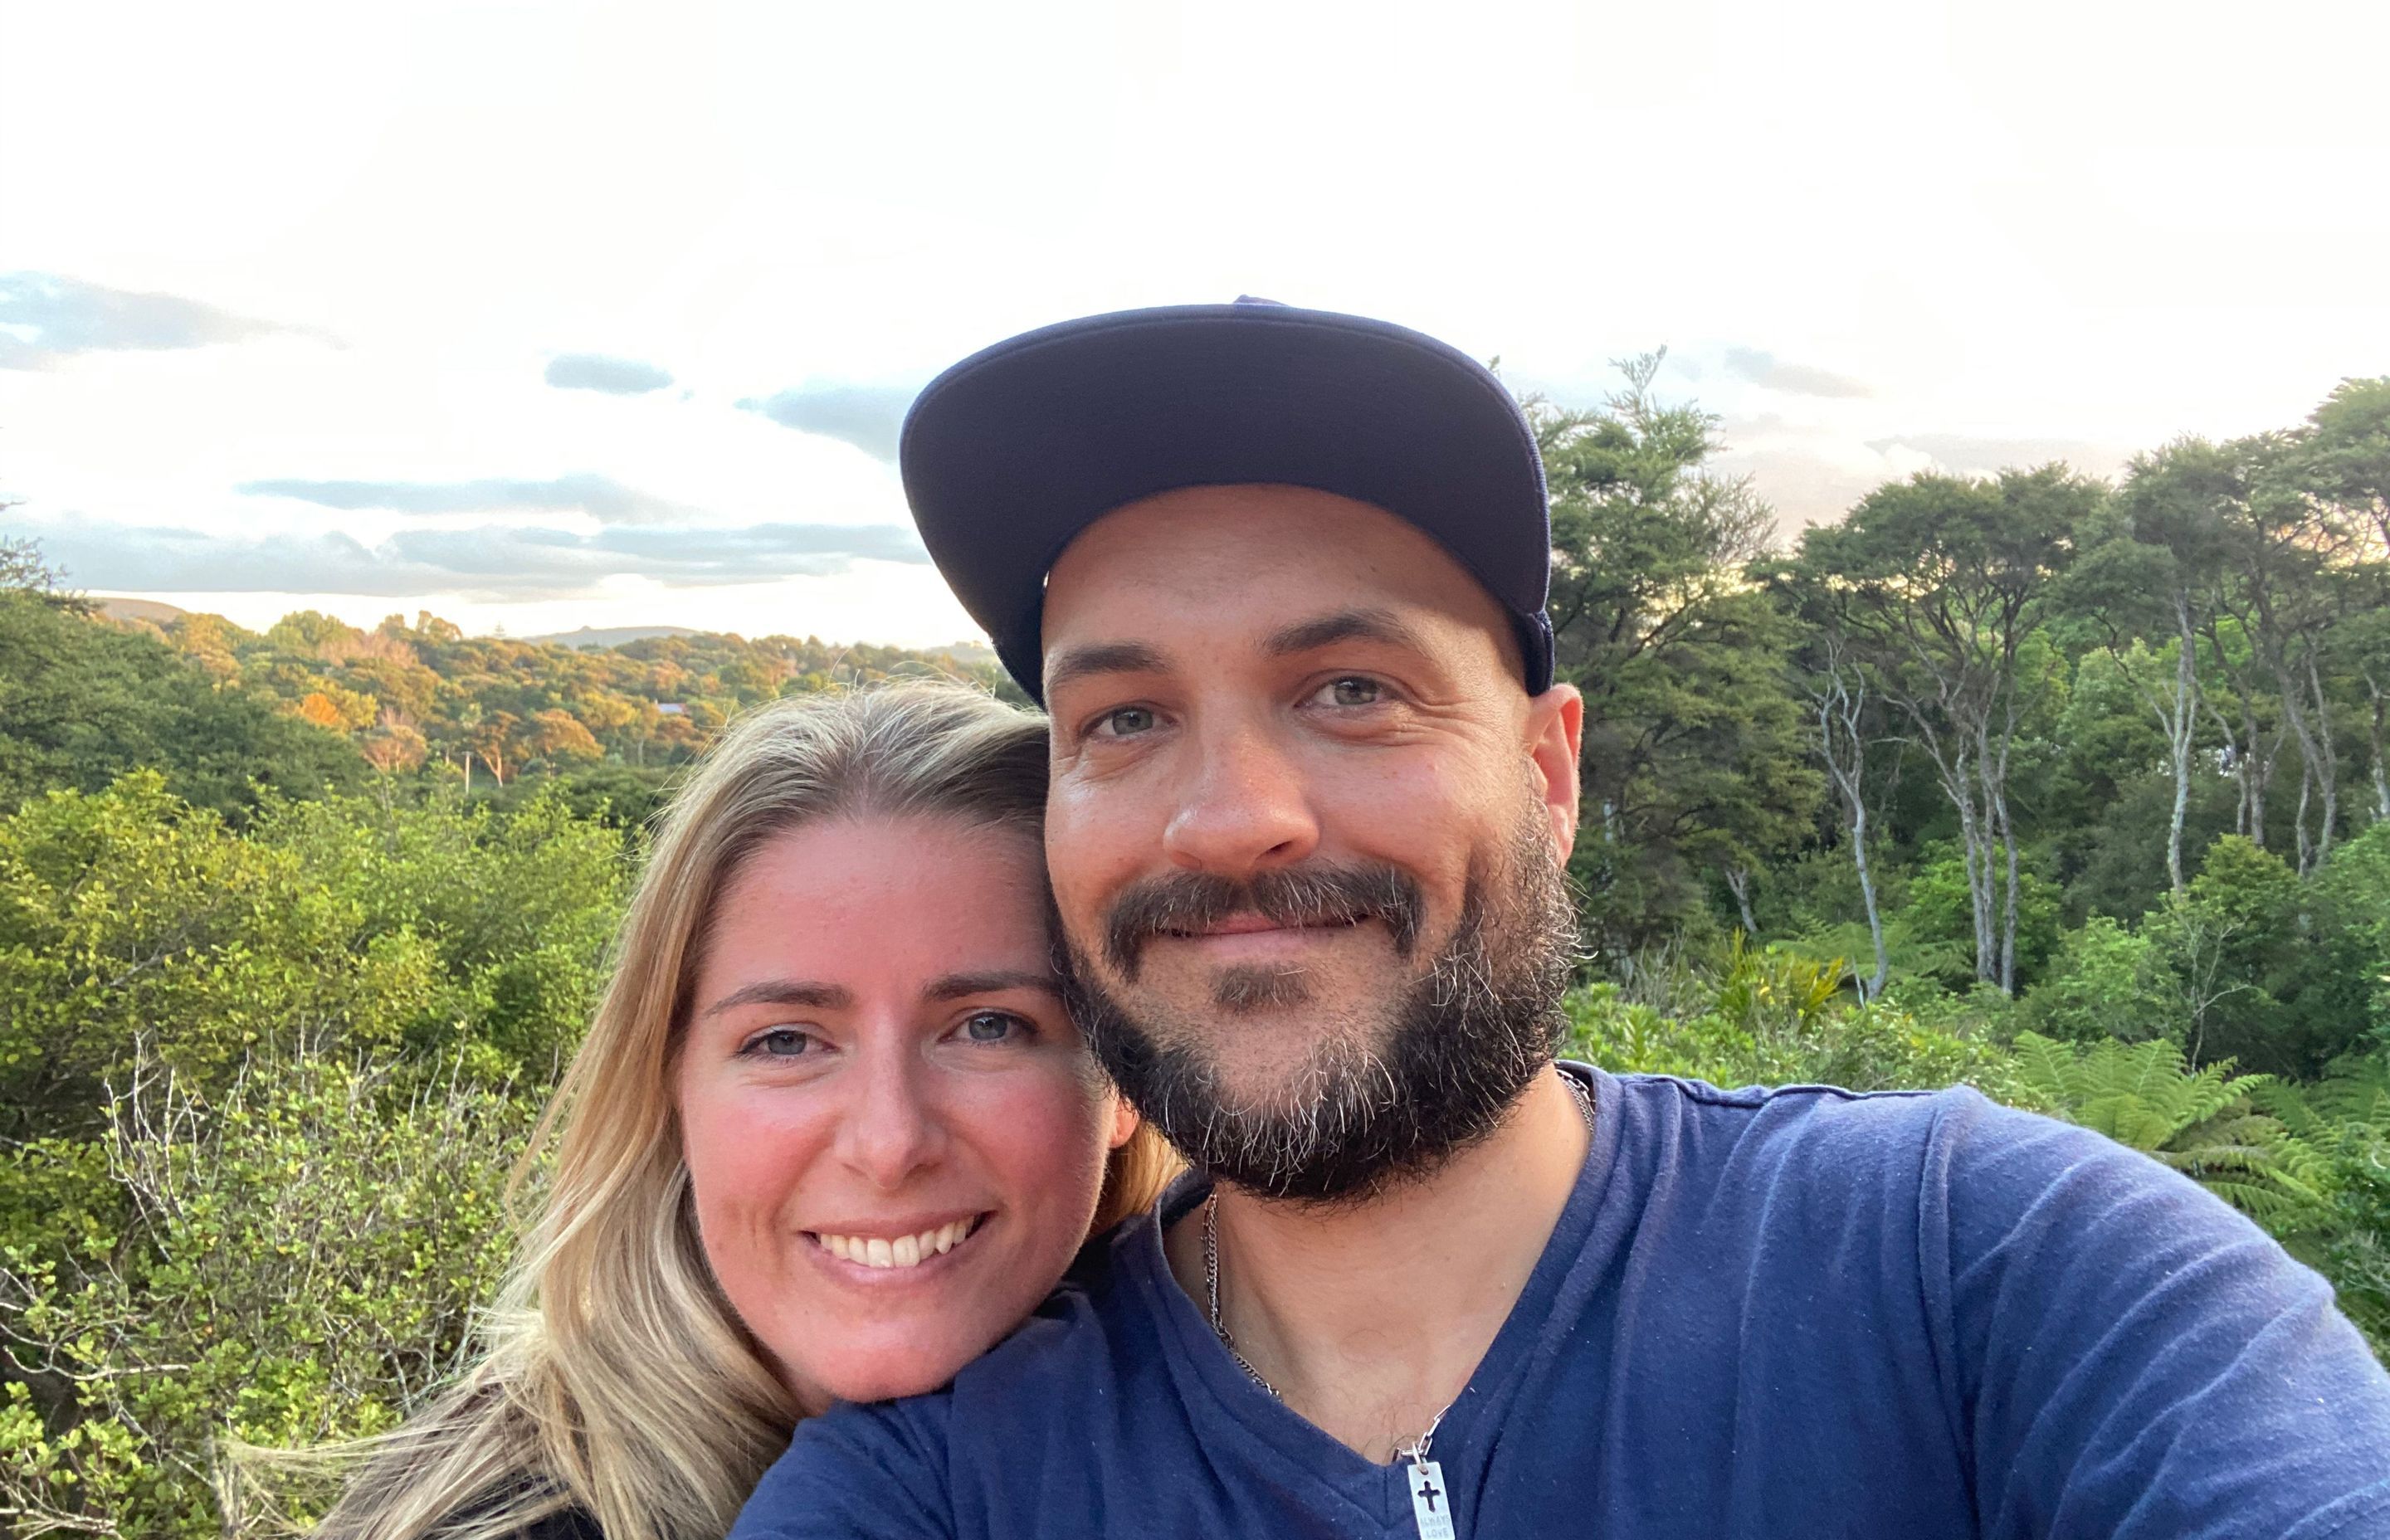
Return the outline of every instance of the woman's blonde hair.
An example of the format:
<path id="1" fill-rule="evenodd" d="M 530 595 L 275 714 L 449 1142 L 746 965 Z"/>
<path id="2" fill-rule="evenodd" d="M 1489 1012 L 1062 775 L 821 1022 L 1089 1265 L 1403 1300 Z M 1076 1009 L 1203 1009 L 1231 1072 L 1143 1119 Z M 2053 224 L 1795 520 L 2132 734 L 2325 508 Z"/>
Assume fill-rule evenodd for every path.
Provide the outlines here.
<path id="1" fill-rule="evenodd" d="M 666 811 L 621 931 L 610 984 L 532 1142 L 553 1156 L 488 1329 L 486 1354 L 452 1390 L 400 1429 L 350 1448 L 358 1475 L 315 1534 L 324 1540 L 498 1540 L 568 1508 L 585 1511 L 610 1540 L 719 1540 L 765 1467 L 783 1449 L 800 1413 L 712 1280 L 695 1227 L 670 1085 L 673 1061 L 715 901 L 745 860 L 777 833 L 838 815 L 945 817 L 1038 833 L 1044 803 L 1047 740 L 1041 721 L 959 686 L 908 683 L 780 701 L 739 720 L 710 751 Z M 1096 1224 L 1099 1228 L 1145 1206 L 1173 1168 L 1164 1146 L 1143 1128 L 1109 1165 Z"/>

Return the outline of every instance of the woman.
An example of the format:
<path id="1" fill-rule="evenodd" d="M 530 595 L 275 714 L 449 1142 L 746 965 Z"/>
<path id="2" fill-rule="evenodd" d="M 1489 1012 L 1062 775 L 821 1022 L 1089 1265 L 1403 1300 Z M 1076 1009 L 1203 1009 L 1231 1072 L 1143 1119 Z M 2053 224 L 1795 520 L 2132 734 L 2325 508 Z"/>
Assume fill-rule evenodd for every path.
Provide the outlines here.
<path id="1" fill-rule="evenodd" d="M 955 687 L 909 685 L 765 707 L 730 729 L 673 802 L 625 920 L 615 976 L 540 1130 L 556 1153 L 481 1362 L 457 1388 L 398 1431 L 366 1444 L 363 1471 L 316 1534 L 340 1540 L 670 1540 L 721 1534 L 798 1419 L 833 1402 L 928 1391 L 1009 1332 L 1056 1283 L 1087 1233 L 1145 1205 L 1167 1172 L 1161 1148 L 1099 1078 L 1059 996 L 1039 847 L 1047 740 L 1038 720 Z"/>

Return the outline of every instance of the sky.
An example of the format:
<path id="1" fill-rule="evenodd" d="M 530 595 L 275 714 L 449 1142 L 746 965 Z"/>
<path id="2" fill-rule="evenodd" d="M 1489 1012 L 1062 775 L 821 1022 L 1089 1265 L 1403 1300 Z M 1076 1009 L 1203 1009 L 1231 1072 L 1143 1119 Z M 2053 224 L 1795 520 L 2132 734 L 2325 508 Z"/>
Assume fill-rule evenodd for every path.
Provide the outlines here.
<path id="1" fill-rule="evenodd" d="M 1078 314 L 1252 295 L 1397 319 L 1491 360 L 1518 389 L 1592 405 L 1617 379 L 1611 361 L 1665 346 L 1658 391 L 1718 415 L 1726 470 L 1751 476 L 1789 535 L 1896 476 L 2062 459 L 2100 475 L 2178 434 L 2229 435 L 2296 423 L 2344 377 L 2390 374 L 2390 116 L 2379 109 L 2390 6 L 2054 0 L 1244 3 L 760 4 L 52 5 L 0 4 L 0 533 L 34 536 L 77 586 L 218 611 L 252 627 L 306 607 L 362 623 L 426 608 L 479 633 L 662 624 L 928 646 L 977 636 L 914 540 L 892 458 L 904 404 L 942 366 L 1006 335 Z"/>

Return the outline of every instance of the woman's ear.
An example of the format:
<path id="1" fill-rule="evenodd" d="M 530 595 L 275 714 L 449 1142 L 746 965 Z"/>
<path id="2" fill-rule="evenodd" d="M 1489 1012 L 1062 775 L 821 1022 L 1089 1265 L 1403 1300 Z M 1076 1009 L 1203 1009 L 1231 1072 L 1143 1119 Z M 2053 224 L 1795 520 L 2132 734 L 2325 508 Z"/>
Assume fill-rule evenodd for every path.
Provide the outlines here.
<path id="1" fill-rule="evenodd" d="M 1111 1094 L 1113 1108 L 1112 1123 L 1108 1148 L 1113 1151 L 1123 1148 L 1134 1135 L 1140 1123 L 1139 1115 L 1124 1096 L 1113 1090 Z"/>

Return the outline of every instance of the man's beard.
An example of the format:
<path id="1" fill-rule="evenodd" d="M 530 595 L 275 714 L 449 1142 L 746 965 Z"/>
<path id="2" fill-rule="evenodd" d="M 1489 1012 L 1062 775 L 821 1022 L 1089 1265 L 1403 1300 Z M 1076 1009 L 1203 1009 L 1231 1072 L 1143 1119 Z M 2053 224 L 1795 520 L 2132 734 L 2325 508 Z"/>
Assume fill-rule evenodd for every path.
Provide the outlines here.
<path id="1" fill-rule="evenodd" d="M 1099 982 L 1090 957 L 1072 944 L 1074 1010 L 1099 1060 L 1132 1105 L 1200 1170 L 1269 1198 L 1320 1203 L 1363 1200 L 1433 1170 L 1491 1132 L 1556 1049 L 1566 1020 L 1561 1004 L 1576 950 L 1575 918 L 1548 830 L 1538 816 L 1519 830 L 1496 892 L 1482 861 L 1472 861 L 1452 936 L 1377 1021 L 1335 1032 L 1257 1106 L 1231 1106 L 1200 1023 L 1163 1037 Z M 1142 944 L 1165 930 L 1197 931 L 1228 914 L 1253 913 L 1282 924 L 1384 923 L 1400 962 L 1417 950 L 1422 905 L 1417 881 L 1392 865 L 1298 867 L 1241 881 L 1186 873 L 1139 882 L 1122 894 L 1106 918 L 1105 957 L 1121 979 L 1135 983 Z M 1212 1002 L 1221 1017 L 1302 1007 L 1311 995 L 1303 974 L 1243 968 L 1222 971 Z"/>

